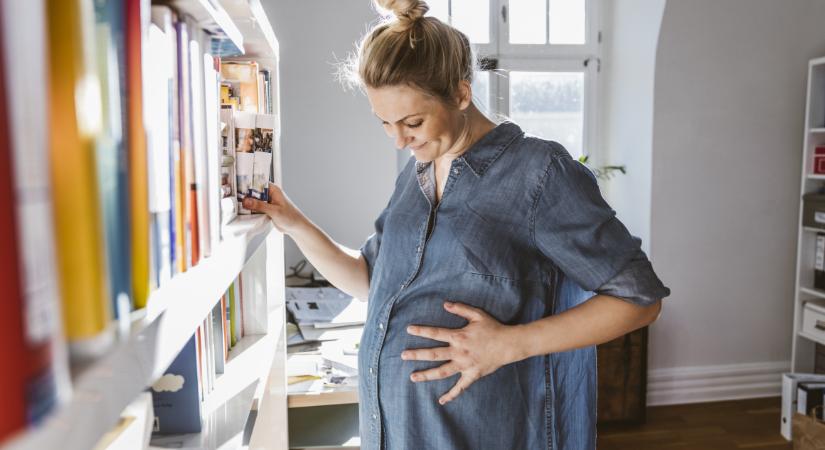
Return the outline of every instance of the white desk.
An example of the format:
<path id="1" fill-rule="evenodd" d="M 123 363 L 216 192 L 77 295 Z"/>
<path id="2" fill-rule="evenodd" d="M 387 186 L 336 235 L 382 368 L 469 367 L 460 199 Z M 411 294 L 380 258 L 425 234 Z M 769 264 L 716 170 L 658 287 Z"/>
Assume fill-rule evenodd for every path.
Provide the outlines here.
<path id="1" fill-rule="evenodd" d="M 335 449 L 360 449 L 360 442 L 358 411 L 358 395 L 357 386 L 351 385 L 329 387 L 320 380 L 302 382 L 290 387 L 288 395 L 288 407 L 289 445 L 290 449 L 330 450 Z M 352 331 L 342 330 L 338 334 L 350 340 L 353 336 Z M 301 392 L 294 392 L 297 387 Z M 360 339 L 360 332 L 356 338 Z"/>

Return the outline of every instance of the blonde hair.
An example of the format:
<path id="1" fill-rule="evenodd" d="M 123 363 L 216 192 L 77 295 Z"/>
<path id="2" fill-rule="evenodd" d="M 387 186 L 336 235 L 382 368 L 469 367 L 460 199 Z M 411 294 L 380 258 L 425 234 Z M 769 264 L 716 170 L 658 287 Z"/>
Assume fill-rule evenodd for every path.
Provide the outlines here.
<path id="1" fill-rule="evenodd" d="M 357 47 L 357 52 L 344 63 L 339 74 L 343 80 L 354 86 L 376 88 L 399 85 L 410 85 L 451 104 L 455 102 L 455 93 L 461 81 L 471 82 L 475 65 L 473 52 L 468 38 L 464 33 L 434 17 L 423 16 L 429 9 L 426 2 L 418 0 L 373 0 L 379 10 L 392 12 L 396 18 L 381 22 L 370 30 Z"/>

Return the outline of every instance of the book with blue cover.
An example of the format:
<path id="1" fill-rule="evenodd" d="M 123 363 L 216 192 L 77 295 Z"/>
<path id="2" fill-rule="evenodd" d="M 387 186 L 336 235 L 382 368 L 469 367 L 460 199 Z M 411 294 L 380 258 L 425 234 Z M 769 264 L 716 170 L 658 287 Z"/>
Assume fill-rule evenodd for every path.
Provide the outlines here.
<path id="1" fill-rule="evenodd" d="M 199 391 L 198 372 L 198 356 L 196 336 L 193 335 L 161 378 L 156 381 L 151 387 L 155 416 L 154 432 L 160 434 L 172 434 L 195 433 L 200 432 L 202 427 L 201 396 Z"/>

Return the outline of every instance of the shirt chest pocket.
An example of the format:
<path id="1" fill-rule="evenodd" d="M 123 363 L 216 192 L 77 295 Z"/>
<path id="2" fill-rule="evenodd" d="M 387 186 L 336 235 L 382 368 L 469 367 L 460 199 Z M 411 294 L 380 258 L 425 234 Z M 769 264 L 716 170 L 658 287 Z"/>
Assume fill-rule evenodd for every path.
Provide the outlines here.
<path id="1" fill-rule="evenodd" d="M 467 271 L 476 275 L 506 279 L 515 281 L 540 279 L 535 267 L 534 251 L 529 242 L 529 228 L 528 223 L 508 214 L 506 210 L 500 209 L 489 211 L 467 202 L 463 212 L 453 225 L 458 250 L 465 262 Z"/>

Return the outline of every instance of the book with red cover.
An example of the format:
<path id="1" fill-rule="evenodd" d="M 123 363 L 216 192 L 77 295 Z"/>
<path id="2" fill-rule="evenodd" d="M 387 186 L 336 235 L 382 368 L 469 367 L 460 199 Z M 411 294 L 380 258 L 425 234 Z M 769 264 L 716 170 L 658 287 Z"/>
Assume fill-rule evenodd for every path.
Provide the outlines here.
<path id="1" fill-rule="evenodd" d="M 4 240 L 4 245 L 0 245 L 0 283 L 3 287 L 5 298 L 4 313 L 0 315 L 0 340 L 4 346 L 4 352 L 9 361 L 18 361 L 27 359 L 28 348 L 25 343 L 23 326 L 24 310 L 18 263 L 17 234 L 14 214 L 0 214 L 0 234 Z M 25 427 L 26 423 L 25 374 L 24 368 L 14 364 L 9 370 L 0 370 L 0 386 L 2 386 L 3 408 L 0 408 L 0 443 L 12 433 Z M 6 111 L 8 106 L 4 76 L 3 45 L 2 22 L 0 22 L 0 211 L 14 211 L 15 204 L 10 152 L 11 138 Z"/>
<path id="2" fill-rule="evenodd" d="M 0 211 L 0 235 L 3 243 L 0 247 L 0 284 L 3 288 L 3 312 L 0 316 L 0 339 L 6 364 L 0 372 L 0 445 L 12 434 L 40 421 L 53 410 L 68 385 L 68 369 L 65 348 L 59 332 L 60 313 L 54 250 L 50 187 L 48 149 L 48 125 L 46 56 L 44 4 L 37 2 L 0 2 Z M 42 127 L 33 127 L 27 121 L 37 116 Z"/>

